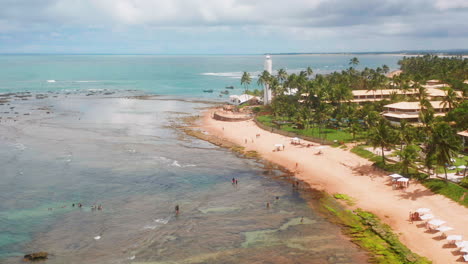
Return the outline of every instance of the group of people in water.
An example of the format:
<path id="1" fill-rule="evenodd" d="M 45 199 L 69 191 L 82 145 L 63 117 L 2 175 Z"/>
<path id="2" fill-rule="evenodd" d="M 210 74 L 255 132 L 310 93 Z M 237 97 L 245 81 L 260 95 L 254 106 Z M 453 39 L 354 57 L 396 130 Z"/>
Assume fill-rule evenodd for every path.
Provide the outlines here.
<path id="1" fill-rule="evenodd" d="M 95 204 L 91 206 L 91 210 L 93 211 L 95 210 L 99 210 L 99 211 L 103 210 L 103 206 L 101 204 L 97 205 L 96 206 Z M 83 208 L 83 207 L 82 203 L 76 203 L 78 204 L 73 203 L 72 205 L 73 209 L 74 207 Z M 55 208 L 48 208 L 48 211 L 51 211 Z M 61 207 L 59 208 L 66 208 L 67 206 L 65 205 Z"/>
<path id="2" fill-rule="evenodd" d="M 98 210 L 100 211 L 104 209 L 103 208 L 101 204 L 98 205 L 94 204 L 91 206 L 91 210 L 93 211 Z M 79 208 L 81 208 L 84 206 L 80 203 L 76 204 L 76 206 L 73 202 L 72 207 L 76 207 L 75 206 Z"/>
<path id="3" fill-rule="evenodd" d="M 233 185 L 237 185 L 238 183 L 238 179 L 237 179 L 233 177 L 232 179 L 232 183 Z"/>

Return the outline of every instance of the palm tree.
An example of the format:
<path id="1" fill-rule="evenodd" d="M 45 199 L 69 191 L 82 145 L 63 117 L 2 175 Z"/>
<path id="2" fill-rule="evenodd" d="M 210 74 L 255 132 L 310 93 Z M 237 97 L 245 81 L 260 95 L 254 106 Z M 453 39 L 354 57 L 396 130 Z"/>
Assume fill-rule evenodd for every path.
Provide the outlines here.
<path id="1" fill-rule="evenodd" d="M 241 78 L 241 85 L 244 85 L 245 91 L 245 93 L 247 93 L 248 89 L 249 84 L 250 86 L 251 81 L 251 77 L 249 73 L 248 72 L 244 72 Z"/>
<path id="2" fill-rule="evenodd" d="M 399 155 L 401 161 L 402 173 L 407 176 L 408 176 L 409 172 L 409 167 L 411 167 L 414 162 L 418 157 L 419 148 L 417 146 L 413 145 L 409 145 L 403 150 L 398 151 L 398 155 Z"/>
<path id="3" fill-rule="evenodd" d="M 349 65 L 356 66 L 360 63 L 357 57 L 352 57 L 354 58 L 350 59 Z"/>
<path id="4" fill-rule="evenodd" d="M 279 69 L 277 75 L 277 77 L 280 83 L 283 84 L 286 79 L 287 81 L 288 75 L 288 73 L 283 69 Z"/>
<path id="5" fill-rule="evenodd" d="M 386 74 L 390 71 L 390 70 L 388 66 L 384 64 L 382 67 L 382 69 L 385 75 Z"/>
<path id="6" fill-rule="evenodd" d="M 381 148 L 382 158 L 383 163 L 385 164 L 385 159 L 384 152 L 385 148 L 389 148 L 393 146 L 394 138 L 395 140 L 394 132 L 391 126 L 387 120 L 381 117 L 380 117 L 379 121 L 378 121 L 376 126 L 371 128 L 368 135 L 370 143 L 374 148 L 379 147 Z"/>
<path id="7" fill-rule="evenodd" d="M 443 166 L 445 175 L 447 181 L 447 170 L 446 166 L 451 163 L 452 157 L 456 154 L 459 149 L 460 143 L 458 137 L 456 137 L 449 124 L 445 122 L 439 122 L 434 125 L 433 131 L 429 140 L 427 156 L 435 156 L 436 165 Z"/>
<path id="8" fill-rule="evenodd" d="M 258 75 L 257 85 L 261 86 L 265 85 L 269 85 L 271 82 L 271 76 L 269 72 L 265 70 L 265 71 Z"/>
<path id="9" fill-rule="evenodd" d="M 452 110 L 458 104 L 458 100 L 456 92 L 451 88 L 450 87 L 446 90 L 446 94 L 442 101 L 442 106 L 445 108 L 449 108 L 447 109 Z"/>
<path id="10" fill-rule="evenodd" d="M 308 77 L 310 77 L 313 73 L 313 71 L 311 67 L 307 67 L 306 72 Z"/>

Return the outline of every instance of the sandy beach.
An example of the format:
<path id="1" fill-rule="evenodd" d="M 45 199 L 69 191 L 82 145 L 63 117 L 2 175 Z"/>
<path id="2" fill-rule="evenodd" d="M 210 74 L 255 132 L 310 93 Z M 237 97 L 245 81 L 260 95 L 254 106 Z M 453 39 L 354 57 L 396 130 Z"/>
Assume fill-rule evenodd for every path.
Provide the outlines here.
<path id="1" fill-rule="evenodd" d="M 338 193 L 346 194 L 356 199 L 356 208 L 361 208 L 375 214 L 384 222 L 391 226 L 402 242 L 409 247 L 412 251 L 428 258 L 437 264 L 455 263 L 462 262 L 462 255 L 456 252 L 456 248 L 446 245 L 447 241 L 439 237 L 440 233 L 428 233 L 421 222 L 412 223 L 408 220 L 409 212 L 419 208 L 430 208 L 435 218 L 447 221 L 445 225 L 455 228 L 446 234 L 461 234 L 464 239 L 468 238 L 468 229 L 466 225 L 468 221 L 468 209 L 440 195 L 436 195 L 418 183 L 411 181 L 409 188 L 396 190 L 392 189 L 391 182 L 387 174 L 372 167 L 371 162 L 356 155 L 346 150 L 324 146 L 313 143 L 313 147 L 306 147 L 307 142 L 300 146 L 290 144 L 290 138 L 262 130 L 251 120 L 238 122 L 226 122 L 214 120 L 211 117 L 213 110 L 205 112 L 200 129 L 212 135 L 245 147 L 247 151 L 251 150 L 256 151 L 265 159 L 285 167 L 294 172 L 297 177 L 316 189 L 323 190 L 331 194 Z M 275 144 L 285 144 L 285 149 L 281 151 L 273 151 Z M 321 150 L 322 155 L 315 155 Z"/>

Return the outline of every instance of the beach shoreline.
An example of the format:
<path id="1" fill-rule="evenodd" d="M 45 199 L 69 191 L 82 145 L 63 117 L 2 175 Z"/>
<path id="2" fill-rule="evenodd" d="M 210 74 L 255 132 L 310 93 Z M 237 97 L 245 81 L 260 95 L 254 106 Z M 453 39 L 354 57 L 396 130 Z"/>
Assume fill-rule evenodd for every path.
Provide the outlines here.
<path id="1" fill-rule="evenodd" d="M 462 216 L 468 215 L 468 209 L 440 195 L 435 194 L 416 182 L 411 182 L 410 187 L 402 190 L 393 190 L 386 173 L 372 166 L 371 162 L 346 150 L 324 146 L 311 142 L 311 147 L 298 146 L 289 144 L 289 138 L 263 130 L 256 125 L 254 121 L 226 122 L 215 120 L 211 118 L 214 108 L 204 112 L 201 121 L 194 127 L 207 138 L 200 138 L 213 143 L 213 139 L 222 142 L 230 142 L 216 145 L 230 148 L 229 144 L 233 144 L 244 148 L 244 153 L 255 153 L 263 159 L 292 171 L 297 179 L 308 184 L 311 188 L 331 194 L 345 194 L 355 199 L 355 204 L 350 209 L 361 208 L 378 216 L 380 220 L 391 227 L 394 232 L 398 234 L 401 242 L 414 252 L 431 260 L 435 263 L 451 263 L 459 261 L 461 255 L 456 254 L 455 248 L 447 248 L 446 241 L 438 238 L 439 234 L 427 233 L 420 222 L 410 223 L 408 219 L 409 212 L 418 208 L 427 207 L 432 209 L 432 213 L 438 218 L 447 221 L 447 225 L 455 228 L 453 234 L 468 235 Z M 275 144 L 283 144 L 286 148 L 282 151 L 272 151 Z"/>

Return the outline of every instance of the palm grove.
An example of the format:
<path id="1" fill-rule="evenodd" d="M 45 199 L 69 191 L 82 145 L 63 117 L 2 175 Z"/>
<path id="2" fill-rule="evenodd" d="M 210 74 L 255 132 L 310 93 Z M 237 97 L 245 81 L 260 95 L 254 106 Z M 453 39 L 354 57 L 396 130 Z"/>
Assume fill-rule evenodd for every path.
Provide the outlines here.
<path id="1" fill-rule="evenodd" d="M 468 91 L 468 84 L 463 82 L 468 79 L 468 59 L 459 57 L 443 58 L 430 55 L 419 57 L 405 57 L 398 62 L 403 72 L 390 78 L 385 75 L 389 72 L 389 67 L 384 65 L 375 69 L 365 68 L 361 70 L 355 69 L 359 62 L 357 58 L 351 59 L 347 70 L 324 75 L 317 73 L 314 77 L 311 67 L 297 74 L 289 74 L 283 69 L 279 69 L 274 76 L 265 71 L 258 76 L 257 85 L 269 84 L 274 95 L 274 100 L 262 113 L 275 122 L 289 123 L 297 131 L 316 131 L 314 137 L 323 138 L 327 135 L 324 131 L 332 129 L 347 132 L 354 139 L 358 138 L 375 148 L 381 148 L 381 163 L 386 164 L 385 149 L 395 149 L 399 159 L 398 165 L 402 173 L 408 175 L 416 163 L 423 164 L 429 172 L 442 167 L 447 176 L 446 166 L 451 163 L 452 157 L 461 150 L 461 141 L 456 132 L 468 129 L 468 102 L 464 100 Z M 402 101 L 419 102 L 420 108 L 419 118 L 422 125 L 414 126 L 403 121 L 396 127 L 380 115 L 384 105 Z M 428 98 L 426 89 L 422 85 L 432 79 L 437 79 L 448 84 L 442 104 L 450 109 L 446 116 L 437 116 Z M 353 97 L 352 90 L 366 90 L 375 94 L 383 89 L 398 89 L 404 92 L 391 94 L 391 99 L 360 104 L 352 102 Z M 261 91 L 250 92 L 249 87 L 253 78 L 245 71 L 240 81 L 247 93 L 259 95 Z M 462 91 L 463 97 L 457 96 L 456 91 Z M 408 90 L 415 90 L 418 92 L 406 94 Z"/>

